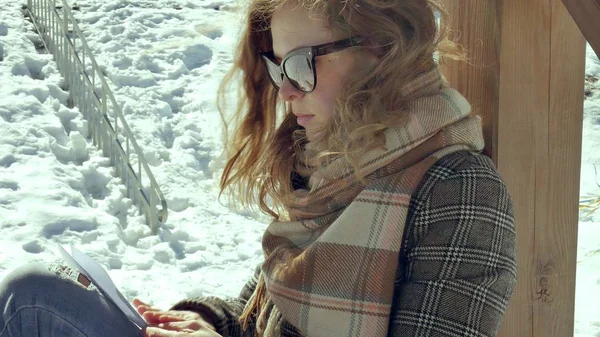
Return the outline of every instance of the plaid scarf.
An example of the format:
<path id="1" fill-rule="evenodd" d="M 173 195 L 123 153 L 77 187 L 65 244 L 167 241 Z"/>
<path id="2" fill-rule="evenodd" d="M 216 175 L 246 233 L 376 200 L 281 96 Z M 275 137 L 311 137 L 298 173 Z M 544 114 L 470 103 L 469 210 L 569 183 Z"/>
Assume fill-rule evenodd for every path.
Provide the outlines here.
<path id="1" fill-rule="evenodd" d="M 269 299 L 269 316 L 263 336 L 278 336 L 277 322 L 284 319 L 296 327 L 303 335 L 313 337 L 386 336 L 388 330 L 393 292 L 404 228 L 411 196 L 430 167 L 441 157 L 460 150 L 482 151 L 483 143 L 480 118 L 470 115 L 470 105 L 456 90 L 444 88 L 442 76 L 437 69 L 418 78 L 403 89 L 403 95 L 418 97 L 409 102 L 407 124 L 384 130 L 386 144 L 385 149 L 370 150 L 361 161 L 360 170 L 367 184 L 358 182 L 353 171 L 343 160 L 334 161 L 311 175 L 309 182 L 310 190 L 297 190 L 290 214 L 298 221 L 272 222 L 263 236 L 263 248 L 266 259 L 262 266 L 259 282 L 264 283 Z"/>

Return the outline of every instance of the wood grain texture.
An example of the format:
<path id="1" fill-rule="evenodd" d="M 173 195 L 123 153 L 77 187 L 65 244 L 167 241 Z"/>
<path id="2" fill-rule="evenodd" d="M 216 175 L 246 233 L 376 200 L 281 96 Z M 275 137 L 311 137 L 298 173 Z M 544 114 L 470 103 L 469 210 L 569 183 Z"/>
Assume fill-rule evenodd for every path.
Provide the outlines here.
<path id="1" fill-rule="evenodd" d="M 600 0 L 562 0 L 564 4 L 577 24 L 579 28 L 592 47 L 598 57 L 600 57 Z"/>
<path id="2" fill-rule="evenodd" d="M 515 204 L 518 247 L 518 282 L 500 334 L 501 337 L 530 336 L 538 336 L 533 323 L 536 313 L 533 306 L 533 287 L 531 287 L 531 272 L 535 267 L 535 215 L 536 181 L 542 165 L 537 162 L 536 147 L 539 142 L 539 125 L 547 125 L 549 74 L 550 26 L 548 1 L 538 0 L 504 0 L 501 5 L 500 20 L 501 49 L 500 56 L 501 68 L 499 88 L 499 102 L 497 163 L 499 171 L 505 180 Z"/>
<path id="3" fill-rule="evenodd" d="M 459 40 L 470 52 L 470 64 L 450 62 L 441 68 L 451 85 L 463 93 L 472 104 L 476 112 L 484 117 L 487 152 L 493 158 L 513 197 L 517 222 L 518 282 L 503 323 L 499 337 L 565 337 L 573 335 L 578 198 L 585 56 L 585 41 L 561 0 L 443 0 L 452 17 L 452 29 L 458 32 Z"/>
<path id="4" fill-rule="evenodd" d="M 471 110 L 483 118 L 485 142 L 486 146 L 485 153 L 493 159 L 496 159 L 495 149 L 498 102 L 498 89 L 500 65 L 499 60 L 499 31 L 495 1 L 460 0 L 462 1 L 446 0 L 443 3 L 450 16 L 452 30 L 457 32 L 456 41 L 468 49 L 468 64 L 442 59 L 442 66 L 443 72 L 451 84 L 468 99 L 472 106 Z"/>
<path id="5" fill-rule="evenodd" d="M 538 267 L 533 276 L 536 297 L 535 306 L 536 313 L 535 332 L 541 336 L 572 336 L 574 319 L 578 210 L 581 151 L 585 65 L 585 39 L 562 2 L 558 0 L 553 0 L 551 10 L 551 32 L 549 104 L 547 131 L 547 139 L 539 138 L 546 143 L 538 145 L 539 152 L 544 151 L 543 160 L 548 164 L 544 171 L 547 176 L 542 179 L 536 178 L 536 225 L 535 246 Z"/>

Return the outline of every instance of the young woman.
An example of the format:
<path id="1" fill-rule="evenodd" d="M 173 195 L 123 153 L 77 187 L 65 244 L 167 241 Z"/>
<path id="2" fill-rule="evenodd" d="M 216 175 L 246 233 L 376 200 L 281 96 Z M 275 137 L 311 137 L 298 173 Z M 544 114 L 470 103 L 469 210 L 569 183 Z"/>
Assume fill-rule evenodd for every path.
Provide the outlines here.
<path id="1" fill-rule="evenodd" d="M 489 158 L 479 154 L 483 147 L 480 119 L 470 113 L 470 106 L 458 92 L 447 87 L 433 55 L 436 51 L 445 57 L 461 57 L 459 48 L 446 39 L 444 24 L 447 14 L 432 0 L 250 0 L 246 29 L 238 48 L 234 67 L 221 89 L 222 93 L 238 72 L 242 77 L 241 99 L 234 119 L 237 123 L 228 144 L 228 161 L 221 182 L 222 191 L 229 191 L 243 207 L 256 207 L 274 217 L 262 240 L 265 259 L 237 299 L 200 298 L 181 301 L 165 312 L 135 299 L 134 304 L 152 326 L 141 332 L 148 337 L 197 336 L 384 336 L 407 337 L 440 336 L 496 336 L 516 279 L 515 236 L 512 204 L 506 189 Z M 28 266 L 11 274 L 0 288 L 0 337 L 31 336 L 136 336 L 136 330 L 92 291 L 60 278 L 42 266 Z M 436 23 L 435 11 L 441 14 L 441 26 Z"/>

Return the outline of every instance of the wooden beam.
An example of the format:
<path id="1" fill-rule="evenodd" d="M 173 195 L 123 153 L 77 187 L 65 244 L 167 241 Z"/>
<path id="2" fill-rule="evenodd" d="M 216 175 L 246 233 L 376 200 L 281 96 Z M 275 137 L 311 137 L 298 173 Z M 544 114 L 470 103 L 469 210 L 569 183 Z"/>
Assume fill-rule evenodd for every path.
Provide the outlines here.
<path id="1" fill-rule="evenodd" d="M 513 197 L 517 225 L 518 281 L 499 336 L 506 337 L 565 337 L 573 335 L 579 174 L 583 104 L 583 94 L 585 59 L 585 40 L 560 0 L 442 0 L 452 17 L 452 29 L 458 31 L 459 40 L 470 53 L 470 64 L 450 62 L 441 66 L 451 85 L 464 94 L 484 120 L 486 136 L 486 152 L 492 156 Z"/>
<path id="2" fill-rule="evenodd" d="M 585 64 L 585 40 L 573 19 L 561 1 L 555 0 L 551 4 L 551 31 L 549 101 L 547 116 L 548 125 L 537 129 L 547 130 L 537 137 L 543 143 L 538 146 L 536 166 L 544 166 L 536 175 L 536 218 L 535 245 L 537 270 L 534 276 L 535 296 L 535 331 L 541 336 L 572 336 L 574 329 L 575 292 L 578 214 L 583 116 Z"/>
<path id="3" fill-rule="evenodd" d="M 499 31 L 495 1 L 465 1 L 445 0 L 443 2 L 450 15 L 452 21 L 451 28 L 458 33 L 458 42 L 469 49 L 469 62 L 471 66 L 462 63 L 446 62 L 443 68 L 445 76 L 449 79 L 452 85 L 468 98 L 474 112 L 483 118 L 485 142 L 486 146 L 485 153 L 496 161 L 497 137 L 496 132 L 497 116 L 499 97 L 499 79 L 500 67 L 498 51 L 499 45 Z"/>
<path id="4" fill-rule="evenodd" d="M 600 0 L 562 0 L 564 4 L 575 21 L 583 34 L 588 41 L 598 57 L 600 57 Z"/>
<path id="5" fill-rule="evenodd" d="M 536 226 L 536 189 L 537 169 L 543 168 L 542 163 L 537 167 L 536 145 L 541 145 L 541 126 L 547 125 L 547 117 L 549 94 L 548 89 L 549 83 L 550 17 L 548 8 L 542 4 L 542 0 L 499 0 L 500 10 L 498 17 L 500 29 L 500 44 L 499 55 L 501 66 L 501 72 L 499 78 L 499 96 L 497 154 L 497 167 L 506 182 L 514 201 L 517 230 L 518 278 L 517 285 L 500 334 L 501 337 L 525 336 L 542 337 L 536 330 L 537 313 L 535 305 L 535 284 L 537 265 L 537 254 L 535 250 Z"/>

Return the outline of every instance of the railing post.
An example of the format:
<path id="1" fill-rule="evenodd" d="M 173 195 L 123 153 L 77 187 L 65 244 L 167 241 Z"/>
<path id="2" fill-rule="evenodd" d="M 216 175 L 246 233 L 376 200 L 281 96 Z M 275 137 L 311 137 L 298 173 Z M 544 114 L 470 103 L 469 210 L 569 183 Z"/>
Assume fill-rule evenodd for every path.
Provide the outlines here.
<path id="1" fill-rule="evenodd" d="M 108 108 L 107 104 L 108 104 L 106 89 L 104 86 L 104 82 L 103 84 L 102 91 L 102 115 L 103 117 L 107 115 Z M 95 139 L 96 144 L 99 141 Z M 98 132 L 95 132 L 96 135 Z M 104 119 L 106 118 L 101 118 Z M 97 129 L 95 130 L 97 131 Z"/>
<path id="2" fill-rule="evenodd" d="M 142 172 L 141 167 L 142 167 L 141 164 L 141 160 L 138 159 L 138 170 L 140 185 L 143 180 Z M 136 186 L 136 188 L 140 188 L 142 186 Z M 138 196 L 136 192 L 136 194 L 138 199 L 139 199 L 139 194 Z M 151 192 L 152 194 L 152 191 Z"/>
<path id="3" fill-rule="evenodd" d="M 48 0 L 50 1 L 49 10 L 48 9 L 49 16 L 48 25 L 49 27 L 53 27 L 55 21 L 54 14 L 54 0 Z M 53 29 L 49 29 L 46 36 L 48 37 L 47 42 L 47 46 L 50 50 L 51 54 L 52 53 L 53 47 Z"/>
<path id="4" fill-rule="evenodd" d="M 156 234 L 157 232 L 157 224 L 158 224 L 156 212 L 155 213 L 156 206 L 156 202 L 155 198 L 154 193 L 150 193 L 150 209 L 149 207 L 150 214 L 151 220 L 150 218 L 151 226 L 151 230 L 152 234 Z"/>
<path id="5" fill-rule="evenodd" d="M 62 33 L 63 39 L 63 47 L 64 45 L 63 51 L 65 58 L 64 56 L 63 65 L 63 71 L 66 75 L 65 76 L 64 75 L 67 88 L 71 85 L 68 81 L 69 73 L 68 64 L 68 25 L 66 8 L 65 7 L 63 3 L 63 35 Z"/>

